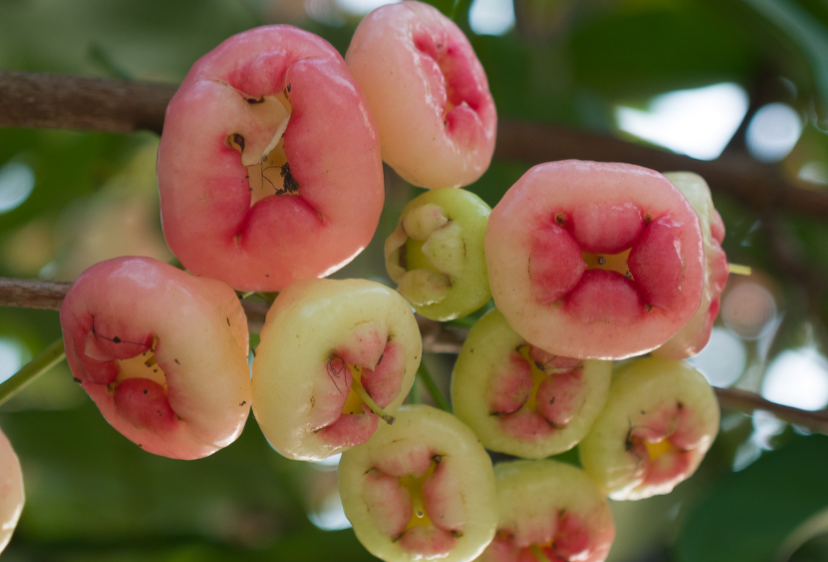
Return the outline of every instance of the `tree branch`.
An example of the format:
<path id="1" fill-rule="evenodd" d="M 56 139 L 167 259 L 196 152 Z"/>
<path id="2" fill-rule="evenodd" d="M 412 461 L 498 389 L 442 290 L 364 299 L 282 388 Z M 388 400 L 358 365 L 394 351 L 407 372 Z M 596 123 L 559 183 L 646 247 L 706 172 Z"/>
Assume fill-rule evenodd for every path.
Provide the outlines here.
<path id="1" fill-rule="evenodd" d="M 624 141 L 610 136 L 572 130 L 541 124 L 500 120 L 495 158 L 536 163 L 567 159 L 575 159 L 631 163 L 662 171 L 693 171 L 703 176 L 715 192 L 728 194 L 750 207 L 760 210 L 784 210 L 805 216 L 828 217 L 828 195 L 824 191 L 803 189 L 787 183 L 781 179 L 774 168 L 760 164 L 743 155 L 725 155 L 714 161 L 702 161 Z M 53 74 L 0 71 L 0 127 L 81 129 L 117 133 L 147 130 L 161 133 L 166 105 L 175 91 L 176 86 Z"/>
<path id="2" fill-rule="evenodd" d="M 828 412 L 816 412 L 806 411 L 770 402 L 755 394 L 735 389 L 715 388 L 721 407 L 745 413 L 761 410 L 770 412 L 781 420 L 828 435 Z M 71 286 L 71 283 L 55 283 L 38 280 L 25 280 L 0 278 L 0 307 L 35 308 L 53 310 L 59 310 L 63 298 Z M 443 324 L 417 316 L 417 320 L 423 339 L 423 348 L 425 352 L 458 354 L 468 331 L 461 329 L 449 329 Z M 242 301 L 251 332 L 257 333 L 261 330 L 268 308 L 266 303 Z"/>

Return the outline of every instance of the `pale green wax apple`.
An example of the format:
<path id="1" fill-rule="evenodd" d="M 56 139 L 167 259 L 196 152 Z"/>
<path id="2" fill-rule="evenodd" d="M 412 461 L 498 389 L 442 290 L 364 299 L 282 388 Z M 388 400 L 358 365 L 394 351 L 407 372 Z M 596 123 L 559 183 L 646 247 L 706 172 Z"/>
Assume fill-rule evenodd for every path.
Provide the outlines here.
<path id="1" fill-rule="evenodd" d="M 264 434 L 274 448 L 290 459 L 317 461 L 367 441 L 382 422 L 380 416 L 389 422 L 411 388 L 422 354 L 422 339 L 410 305 L 397 292 L 378 283 L 361 279 L 339 280 L 316 279 L 297 282 L 282 291 L 267 315 L 253 364 L 253 412 Z"/>
<path id="2" fill-rule="evenodd" d="M 719 426 L 719 406 L 714 391 L 701 374 L 684 361 L 674 361 L 657 358 L 645 358 L 628 362 L 618 367 L 614 375 L 606 405 L 587 436 L 579 445 L 580 460 L 585 470 L 609 497 L 616 500 L 635 500 L 668 493 L 679 483 L 692 475 L 715 439 Z"/>
<path id="3" fill-rule="evenodd" d="M 21 467 L 19 460 L 6 436 L 0 430 L 0 553 L 8 545 L 20 517 L 25 501 Z"/>
<path id="4" fill-rule="evenodd" d="M 499 519 L 496 537 L 478 560 L 482 562 L 513 562 L 517 560 L 539 560 L 537 554 L 541 551 L 548 561 L 575 560 L 582 562 L 603 562 L 608 555 L 615 536 L 615 526 L 607 500 L 584 471 L 570 465 L 550 460 L 537 461 L 517 461 L 500 463 L 495 466 Z"/>
<path id="5" fill-rule="evenodd" d="M 339 467 L 339 488 L 344 509 L 360 542 L 374 555 L 387 562 L 439 559 L 445 562 L 467 562 L 476 558 L 492 540 L 497 522 L 497 500 L 494 475 L 490 458 L 471 430 L 451 414 L 423 405 L 400 407 L 395 425 L 382 425 L 370 441 L 343 454 Z"/>
<path id="6" fill-rule="evenodd" d="M 403 210 L 396 229 L 385 242 L 386 268 L 391 278 L 399 284 L 398 290 L 421 315 L 434 320 L 445 321 L 464 316 L 482 307 L 491 297 L 486 263 L 483 248 L 483 241 L 490 209 L 481 199 L 472 193 L 461 189 L 437 189 L 425 193 L 412 200 Z"/>
<path id="7" fill-rule="evenodd" d="M 720 296 L 726 284 L 729 275 L 727 258 L 721 246 L 725 233 L 723 221 L 714 207 L 708 185 L 699 175 L 688 172 L 671 172 L 664 175 L 687 199 L 699 217 L 704 246 L 705 266 L 704 288 L 700 306 L 688 323 L 674 336 L 662 346 L 653 351 L 653 355 L 667 359 L 683 359 L 697 354 L 708 343 L 720 305 Z"/>
<path id="8" fill-rule="evenodd" d="M 500 311 L 492 310 L 479 320 L 464 343 L 454 368 L 451 391 L 455 414 L 474 431 L 487 449 L 527 458 L 544 458 L 571 449 L 585 436 L 605 403 L 610 383 L 612 363 L 608 361 L 571 359 L 552 355 L 529 344 L 511 328 Z"/>

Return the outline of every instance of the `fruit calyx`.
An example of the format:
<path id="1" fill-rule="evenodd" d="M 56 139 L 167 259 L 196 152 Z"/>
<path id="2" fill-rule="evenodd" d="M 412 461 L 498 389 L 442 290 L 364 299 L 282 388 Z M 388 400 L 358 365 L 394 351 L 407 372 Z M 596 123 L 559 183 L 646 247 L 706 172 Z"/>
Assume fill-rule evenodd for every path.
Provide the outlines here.
<path id="1" fill-rule="evenodd" d="M 625 449 L 638 460 L 639 486 L 657 486 L 679 482 L 690 463 L 690 456 L 695 440 L 691 437 L 692 429 L 684 404 L 679 400 L 673 404 L 664 406 L 647 417 L 646 411 L 641 412 L 641 416 L 646 416 L 639 424 L 634 426 L 631 421 L 625 439 Z"/>

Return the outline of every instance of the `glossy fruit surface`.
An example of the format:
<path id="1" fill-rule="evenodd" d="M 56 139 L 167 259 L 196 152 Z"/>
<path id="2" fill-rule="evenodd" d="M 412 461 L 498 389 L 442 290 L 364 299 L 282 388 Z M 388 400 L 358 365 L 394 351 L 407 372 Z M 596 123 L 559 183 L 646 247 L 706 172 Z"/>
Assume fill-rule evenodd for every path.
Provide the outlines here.
<path id="1" fill-rule="evenodd" d="M 516 461 L 499 463 L 495 467 L 498 501 L 499 519 L 496 537 L 480 558 L 480 562 L 541 562 L 537 555 L 541 552 L 548 562 L 603 562 L 608 555 L 615 536 L 615 525 L 607 500 L 583 471 L 573 466 L 551 460 L 537 461 Z"/>
<path id="2" fill-rule="evenodd" d="M 725 233 L 724 223 L 714 207 L 709 188 L 704 180 L 696 174 L 685 172 L 674 172 L 664 174 L 686 197 L 699 217 L 704 243 L 705 265 L 705 282 L 700 305 L 696 312 L 687 324 L 674 336 L 662 346 L 653 351 L 654 356 L 670 359 L 682 359 L 696 355 L 708 343 L 720 306 L 720 296 L 726 284 L 729 275 L 727 258 L 721 246 Z"/>
<path id="3" fill-rule="evenodd" d="M 455 24 L 430 5 L 410 0 L 380 7 L 365 17 L 356 30 L 346 54 L 349 69 L 364 91 L 380 133 L 383 159 L 406 181 L 420 187 L 435 188 L 465 186 L 477 180 L 488 167 L 494 150 L 497 116 L 485 72 L 465 35 Z"/>
<path id="4" fill-rule="evenodd" d="M 419 314 L 434 320 L 445 321 L 468 315 L 481 307 L 491 298 L 483 246 L 487 220 L 491 210 L 477 195 L 461 189 L 440 189 L 427 192 L 414 199 L 404 208 L 395 230 L 385 242 L 386 268 L 390 277 L 399 285 L 398 290 L 412 305 Z"/>
<path id="5" fill-rule="evenodd" d="M 383 425 L 368 443 L 344 452 L 339 467 L 339 489 L 345 511 L 360 542 L 374 555 L 388 562 L 439 559 L 449 562 L 466 562 L 474 559 L 493 538 L 497 521 L 496 492 L 491 460 L 473 433 L 451 414 L 423 405 L 400 407 L 395 425 Z"/>
<path id="6" fill-rule="evenodd" d="M 16 527 L 24 506 L 25 500 L 21 466 L 18 458 L 5 434 L 0 430 L 0 553 L 4 550 L 10 541 Z"/>
<path id="7" fill-rule="evenodd" d="M 191 272 L 224 281 L 236 289 L 248 291 L 278 291 L 295 280 L 329 275 L 353 259 L 369 243 L 377 226 L 384 199 L 384 185 L 378 132 L 363 96 L 338 52 L 322 38 L 290 26 L 265 26 L 229 38 L 195 63 L 169 104 L 159 147 L 157 168 L 164 233 L 171 250 Z"/>
<path id="8" fill-rule="evenodd" d="M 364 391 L 383 411 L 393 415 L 411 388 L 422 354 L 422 341 L 416 321 L 409 305 L 398 293 L 378 283 L 362 279 L 336 280 L 302 280 L 282 291 L 268 312 L 253 363 L 253 410 L 261 429 L 273 447 L 286 457 L 298 460 L 320 460 L 367 441 L 383 422 L 372 412 L 360 392 Z"/>
<path id="9" fill-rule="evenodd" d="M 656 358 L 632 360 L 618 367 L 614 375 L 606 405 L 587 436 L 579 445 L 581 462 L 585 470 L 610 498 L 618 500 L 633 500 L 668 493 L 678 484 L 693 474 L 715 439 L 719 428 L 719 405 L 713 390 L 701 374 L 684 361 L 673 361 Z"/>
<path id="10" fill-rule="evenodd" d="M 173 458 L 190 459 L 204 457 L 233 442 L 241 432 L 250 410 L 251 390 L 248 362 L 248 331 L 246 317 L 235 292 L 222 282 L 211 279 L 194 277 L 170 265 L 147 258 L 126 257 L 101 262 L 88 269 L 74 282 L 61 307 L 61 323 L 67 359 L 74 376 L 95 402 L 108 422 L 122 434 L 148 452 Z"/>
<path id="11" fill-rule="evenodd" d="M 584 437 L 605 403 L 610 383 L 612 363 L 607 361 L 570 359 L 551 355 L 529 344 L 511 328 L 498 310 L 492 310 L 480 319 L 470 332 L 457 359 L 452 376 L 451 393 L 455 414 L 476 433 L 485 447 L 491 450 L 526 458 L 544 458 L 571 449 Z"/>
<path id="12" fill-rule="evenodd" d="M 576 358 L 619 359 L 645 353 L 664 343 L 684 326 L 699 308 L 704 282 L 704 256 L 698 216 L 681 193 L 661 173 L 628 164 L 610 164 L 569 160 L 535 166 L 507 191 L 490 216 L 485 241 L 486 257 L 494 301 L 514 329 L 534 345 L 553 354 Z"/>

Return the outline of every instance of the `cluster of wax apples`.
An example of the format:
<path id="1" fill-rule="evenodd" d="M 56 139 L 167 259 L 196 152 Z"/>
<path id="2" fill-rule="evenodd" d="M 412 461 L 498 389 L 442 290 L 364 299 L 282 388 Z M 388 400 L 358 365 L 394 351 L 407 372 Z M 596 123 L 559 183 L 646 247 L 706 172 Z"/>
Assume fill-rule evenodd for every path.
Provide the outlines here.
<path id="1" fill-rule="evenodd" d="M 345 509 L 363 545 L 384 560 L 601 561 L 615 536 L 606 498 L 636 499 L 667 491 L 694 471 L 717 433 L 718 409 L 712 391 L 697 372 L 678 360 L 696 353 L 707 342 L 728 271 L 720 244 L 725 230 L 702 179 L 689 174 L 662 175 L 636 166 L 569 161 L 536 166 L 511 188 L 494 210 L 459 187 L 474 182 L 488 167 L 494 147 L 496 114 L 484 72 L 463 33 L 432 7 L 409 1 L 378 9 L 363 20 L 344 59 L 323 39 L 287 26 L 264 27 L 230 38 L 195 64 L 169 106 L 159 150 L 158 171 L 163 225 L 168 244 L 190 273 L 145 258 L 122 258 L 95 265 L 77 279 L 60 309 L 67 359 L 74 375 L 113 427 L 148 452 L 180 459 L 201 458 L 236 440 L 252 408 L 265 436 L 285 457 L 315 461 L 343 451 L 339 487 Z M 422 354 L 422 341 L 411 307 L 426 317 L 443 321 L 470 314 L 493 297 L 497 306 L 473 327 L 457 361 L 451 387 L 456 416 L 424 406 L 399 407 L 411 388 Z M 372 239 L 383 204 L 383 159 L 411 184 L 433 189 L 409 203 L 386 244 L 387 269 L 400 292 L 366 280 L 319 280 L 349 262 Z M 247 320 L 235 291 L 281 291 L 266 319 L 249 376 Z M 22 509 L 23 495 L 18 461 L 4 439 L 0 451 L 7 479 L 0 505 L 6 542 Z M 544 459 L 579 444 L 583 470 Z M 527 459 L 493 467 L 484 447 Z M 611 377 L 612 361 L 652 352 L 655 357 L 623 363 Z"/>

